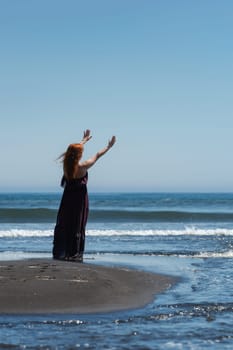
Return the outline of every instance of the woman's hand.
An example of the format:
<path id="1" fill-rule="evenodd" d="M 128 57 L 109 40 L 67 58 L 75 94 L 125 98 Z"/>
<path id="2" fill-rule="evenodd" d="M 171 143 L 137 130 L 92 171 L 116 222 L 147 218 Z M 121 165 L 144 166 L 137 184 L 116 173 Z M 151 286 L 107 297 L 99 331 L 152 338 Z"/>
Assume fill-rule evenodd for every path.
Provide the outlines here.
<path id="1" fill-rule="evenodd" d="M 109 140 L 108 144 L 108 148 L 110 148 L 114 145 L 116 141 L 116 137 L 114 136 L 110 139 L 112 140 Z"/>
<path id="2" fill-rule="evenodd" d="M 91 133 L 89 129 L 88 129 L 84 131 L 82 142 L 83 144 L 90 140 L 92 138 Z"/>

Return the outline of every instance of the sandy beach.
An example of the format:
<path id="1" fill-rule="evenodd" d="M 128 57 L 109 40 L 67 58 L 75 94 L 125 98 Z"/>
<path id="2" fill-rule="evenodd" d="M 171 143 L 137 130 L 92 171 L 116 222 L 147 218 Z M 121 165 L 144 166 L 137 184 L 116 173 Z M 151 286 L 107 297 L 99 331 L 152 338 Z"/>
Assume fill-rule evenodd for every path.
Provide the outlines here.
<path id="1" fill-rule="evenodd" d="M 107 312 L 141 307 L 151 302 L 158 293 L 161 293 L 175 283 L 175 279 L 172 277 L 124 268 L 120 268 L 99 266 L 92 264 L 84 264 L 47 259 L 29 259 L 31 260 L 11 261 L 4 261 L 0 262 L 0 313 L 15 314 L 62 313 L 86 313 Z"/>

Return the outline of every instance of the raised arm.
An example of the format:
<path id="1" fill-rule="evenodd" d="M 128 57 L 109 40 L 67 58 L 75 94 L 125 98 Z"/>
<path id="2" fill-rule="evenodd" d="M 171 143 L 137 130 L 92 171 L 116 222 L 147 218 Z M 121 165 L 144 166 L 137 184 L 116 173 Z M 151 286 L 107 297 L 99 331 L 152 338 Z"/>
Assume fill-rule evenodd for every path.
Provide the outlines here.
<path id="1" fill-rule="evenodd" d="M 114 145 L 116 141 L 116 137 L 114 135 L 109 141 L 107 146 L 101 150 L 99 151 L 93 156 L 87 160 L 81 163 L 80 165 L 85 168 L 88 169 L 95 164 L 96 161 L 106 153 L 108 152 L 110 148 Z"/>

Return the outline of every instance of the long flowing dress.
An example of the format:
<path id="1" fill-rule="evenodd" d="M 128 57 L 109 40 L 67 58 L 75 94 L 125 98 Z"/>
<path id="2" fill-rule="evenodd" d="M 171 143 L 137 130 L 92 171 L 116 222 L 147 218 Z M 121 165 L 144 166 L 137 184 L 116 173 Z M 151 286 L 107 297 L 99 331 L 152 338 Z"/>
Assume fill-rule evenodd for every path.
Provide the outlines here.
<path id="1" fill-rule="evenodd" d="M 88 177 L 87 172 L 84 177 L 67 181 L 63 176 L 62 183 L 64 189 L 57 216 L 56 226 L 54 230 L 53 251 L 53 259 L 59 259 L 82 261 L 83 257 L 85 242 L 85 231 L 89 209 L 87 185 Z"/>

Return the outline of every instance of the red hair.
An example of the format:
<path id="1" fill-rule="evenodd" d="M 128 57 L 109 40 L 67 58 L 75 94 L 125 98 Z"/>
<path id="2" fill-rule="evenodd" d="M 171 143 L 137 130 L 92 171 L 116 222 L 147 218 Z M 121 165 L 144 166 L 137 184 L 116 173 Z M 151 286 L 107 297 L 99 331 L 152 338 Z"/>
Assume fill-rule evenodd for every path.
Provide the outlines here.
<path id="1" fill-rule="evenodd" d="M 65 178 L 68 180 L 74 179 L 78 169 L 79 160 L 81 159 L 83 152 L 83 145 L 81 144 L 76 143 L 74 144 L 70 144 L 67 149 L 65 153 L 61 155 L 62 160 L 63 164 L 63 169 Z"/>

